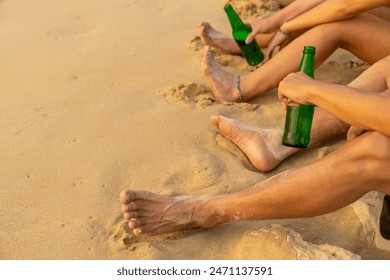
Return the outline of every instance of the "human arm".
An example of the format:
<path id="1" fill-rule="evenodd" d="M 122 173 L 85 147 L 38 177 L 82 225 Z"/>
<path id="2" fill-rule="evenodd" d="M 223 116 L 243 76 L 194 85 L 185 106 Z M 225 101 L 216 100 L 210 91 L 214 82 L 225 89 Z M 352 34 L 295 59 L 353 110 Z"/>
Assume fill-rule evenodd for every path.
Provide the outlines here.
<path id="1" fill-rule="evenodd" d="M 266 60 L 270 59 L 274 51 L 278 46 L 283 47 L 286 43 L 290 33 L 301 32 L 321 24 L 347 19 L 357 15 L 365 11 L 371 11 L 375 8 L 390 4 L 390 0 L 326 0 L 313 7 L 313 8 L 291 19 L 286 21 L 282 24 L 269 43 L 265 55 Z"/>
<path id="2" fill-rule="evenodd" d="M 264 34 L 271 33 L 279 29 L 280 26 L 285 22 L 302 14 L 316 6 L 325 1 L 326 0 L 296 0 L 284 8 L 280 10 L 274 14 L 268 17 L 263 18 L 261 17 L 248 19 L 248 23 L 252 25 L 252 32 L 247 36 L 246 43 L 248 44 L 253 41 L 257 34 Z"/>
<path id="3" fill-rule="evenodd" d="M 313 8 L 283 23 L 280 29 L 287 33 L 311 28 L 317 25 L 351 18 L 361 13 L 381 6 L 385 6 L 390 4 L 390 0 L 369 0 L 371 1 L 363 0 L 326 0 L 313 7 Z"/>
<path id="4" fill-rule="evenodd" d="M 389 122 L 390 118 L 390 92 L 384 81 L 381 91 L 367 91 L 360 89 L 341 85 L 337 85 L 314 80 L 303 73 L 299 72 L 288 75 L 279 85 L 279 97 L 286 105 L 313 104 L 325 110 L 347 123 L 364 130 L 374 130 L 390 137 L 390 126 Z"/>

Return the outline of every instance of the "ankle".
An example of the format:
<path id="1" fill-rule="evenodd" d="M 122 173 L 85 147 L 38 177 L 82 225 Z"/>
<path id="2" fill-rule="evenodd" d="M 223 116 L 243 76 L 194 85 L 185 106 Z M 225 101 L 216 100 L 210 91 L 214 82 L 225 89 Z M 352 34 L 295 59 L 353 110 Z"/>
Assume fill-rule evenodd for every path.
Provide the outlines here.
<path id="1" fill-rule="evenodd" d="M 198 226 L 205 228 L 210 228 L 223 223 L 227 222 L 225 207 L 219 203 L 219 199 L 215 197 L 214 198 L 210 198 L 205 200 L 201 203 L 198 205 L 201 207 L 198 207 L 196 217 L 196 222 Z"/>
<path id="2" fill-rule="evenodd" d="M 241 93 L 241 79 L 239 74 L 236 79 L 236 93 L 238 96 L 238 102 L 242 103 L 243 101 L 244 103 L 244 99 L 242 94 Z"/>
<path id="3" fill-rule="evenodd" d="M 248 76 L 250 75 L 250 73 L 246 75 L 240 77 L 240 95 L 243 101 L 247 101 L 261 94 L 261 91 L 259 91 L 259 87 L 258 83 L 257 86 L 253 86 L 253 84 Z"/>

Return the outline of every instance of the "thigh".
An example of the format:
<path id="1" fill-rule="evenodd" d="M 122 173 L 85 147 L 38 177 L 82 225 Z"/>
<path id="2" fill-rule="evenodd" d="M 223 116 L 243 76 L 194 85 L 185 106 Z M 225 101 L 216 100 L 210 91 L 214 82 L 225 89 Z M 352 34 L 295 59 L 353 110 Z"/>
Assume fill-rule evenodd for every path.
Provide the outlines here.
<path id="1" fill-rule="evenodd" d="M 368 179 L 367 184 L 374 190 L 375 190 L 390 194 L 390 138 L 378 132 L 372 131 L 373 132 L 368 132 L 360 136 L 349 142 L 344 146 L 340 150 L 343 155 L 352 154 L 354 157 L 354 162 L 360 170 L 360 174 Z"/>
<path id="2" fill-rule="evenodd" d="M 390 54 L 390 21 L 381 18 L 368 13 L 364 13 L 354 18 L 336 23 L 334 23 L 339 25 L 337 31 L 339 34 L 340 47 L 341 47 L 353 53 L 361 59 L 370 64 L 372 64 L 384 58 Z"/>
<path id="3" fill-rule="evenodd" d="M 390 76 L 390 55 L 385 58 L 377 62 L 371 66 L 350 83 L 348 86 L 358 88 L 365 91 L 374 92 L 382 92 L 389 88 Z"/>

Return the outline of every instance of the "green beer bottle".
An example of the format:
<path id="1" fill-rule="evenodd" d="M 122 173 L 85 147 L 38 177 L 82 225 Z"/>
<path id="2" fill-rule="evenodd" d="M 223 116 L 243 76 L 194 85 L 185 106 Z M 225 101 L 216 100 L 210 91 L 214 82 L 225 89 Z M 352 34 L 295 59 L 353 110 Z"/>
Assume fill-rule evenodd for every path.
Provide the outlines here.
<path id="1" fill-rule="evenodd" d="M 258 64 L 264 60 L 264 56 L 256 41 L 254 40 L 249 44 L 245 44 L 245 40 L 249 34 L 253 30 L 249 24 L 244 24 L 243 22 L 234 10 L 230 4 L 225 4 L 224 9 L 227 14 L 229 20 L 232 27 L 232 34 L 234 39 L 237 43 L 246 59 L 249 65 L 254 66 Z"/>
<path id="2" fill-rule="evenodd" d="M 292 147 L 303 148 L 308 148 L 310 141 L 310 136 L 314 111 L 314 105 L 303 104 L 299 106 L 290 106 L 288 107 L 286 115 L 284 132 L 282 140 L 283 145 Z M 301 71 L 312 78 L 314 78 L 314 65 L 315 47 L 309 46 L 304 46 L 303 54 L 299 69 Z"/>

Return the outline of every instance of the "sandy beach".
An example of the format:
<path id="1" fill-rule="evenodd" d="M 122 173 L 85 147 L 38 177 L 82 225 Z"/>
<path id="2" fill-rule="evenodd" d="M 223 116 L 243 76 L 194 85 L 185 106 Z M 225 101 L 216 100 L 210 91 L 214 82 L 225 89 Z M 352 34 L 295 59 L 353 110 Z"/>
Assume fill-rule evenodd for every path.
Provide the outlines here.
<path id="1" fill-rule="evenodd" d="M 381 238 L 378 231 L 378 220 L 383 194 L 370 193 L 352 205 L 323 216 L 303 219 L 241 222 L 225 224 L 211 229 L 195 229 L 150 238 L 133 236 L 120 213 L 119 192 L 124 189 L 147 190 L 161 194 L 206 196 L 229 193 L 244 189 L 271 176 L 320 158 L 344 144 L 346 139 L 341 138 L 293 155 L 271 172 L 263 173 L 257 171 L 235 145 L 218 134 L 209 121 L 210 116 L 219 114 L 265 128 L 283 128 L 285 114 L 274 90 L 244 104 L 223 104 L 216 102 L 201 72 L 202 46 L 197 36 L 199 22 L 208 21 L 217 29 L 229 34 L 230 27 L 223 9 L 224 0 L 200 0 L 196 1 L 162 0 L 63 1 L 57 0 L 1 0 L 0 5 L 0 126 L 1 130 L 0 147 L 0 259 L 72 259 L 128 259 L 135 260 L 186 259 L 390 259 L 390 242 Z M 369 66 L 345 51 L 339 50 L 316 71 L 316 79 L 346 85 Z M 243 58 L 216 53 L 216 58 L 230 73 L 252 72 Z M 246 1 L 234 2 L 246 16 L 253 10 Z M 260 13 L 273 13 L 276 6 L 268 4 Z"/>

